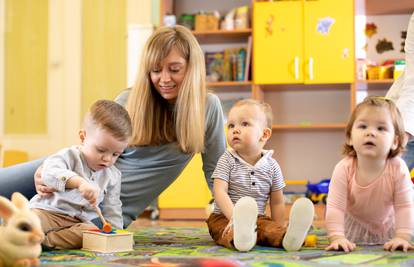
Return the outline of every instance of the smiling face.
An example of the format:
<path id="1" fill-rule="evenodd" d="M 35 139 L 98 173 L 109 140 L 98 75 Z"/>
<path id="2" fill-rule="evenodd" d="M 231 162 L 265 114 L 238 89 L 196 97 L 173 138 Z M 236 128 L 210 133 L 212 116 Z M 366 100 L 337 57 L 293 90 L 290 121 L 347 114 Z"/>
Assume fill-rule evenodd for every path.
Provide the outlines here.
<path id="1" fill-rule="evenodd" d="M 150 71 L 150 76 L 152 83 L 159 94 L 170 103 L 175 103 L 182 83 L 185 77 L 187 66 L 187 62 L 176 47 L 172 47 L 172 48 L 168 55 L 161 61 L 160 65 Z"/>
<path id="2" fill-rule="evenodd" d="M 266 127 L 266 117 L 262 110 L 258 106 L 252 105 L 242 105 L 233 107 L 229 112 L 227 125 L 228 129 L 227 134 L 227 139 L 228 143 L 234 150 L 240 154 L 252 155 L 260 153 L 271 134 L 271 130 Z"/>
<path id="3" fill-rule="evenodd" d="M 79 132 L 80 138 L 82 142 L 81 151 L 88 165 L 88 167 L 95 171 L 98 171 L 113 165 L 119 156 L 124 150 L 128 144 L 128 140 L 122 141 L 115 138 L 112 134 L 107 131 L 100 128 L 94 128 L 90 127 L 92 128 L 86 130 L 82 130 Z"/>
<path id="4" fill-rule="evenodd" d="M 387 158 L 391 149 L 395 149 L 398 145 L 398 139 L 395 135 L 395 131 L 391 116 L 387 109 L 383 107 L 367 106 L 361 110 L 357 116 L 352 127 L 350 140 L 349 138 L 348 143 L 354 148 L 358 157 L 366 157 L 380 159 Z"/>

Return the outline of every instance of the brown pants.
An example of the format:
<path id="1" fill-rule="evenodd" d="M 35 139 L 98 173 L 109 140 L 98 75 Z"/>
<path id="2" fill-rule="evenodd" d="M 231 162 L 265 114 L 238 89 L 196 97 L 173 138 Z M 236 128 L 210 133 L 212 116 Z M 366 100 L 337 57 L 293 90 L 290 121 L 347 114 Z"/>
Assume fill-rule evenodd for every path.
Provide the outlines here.
<path id="1" fill-rule="evenodd" d="M 282 241 L 284 236 L 286 232 L 286 227 L 278 226 L 270 217 L 259 215 L 257 221 L 257 244 L 263 246 L 282 247 Z M 233 230 L 229 231 L 225 236 L 222 236 L 223 232 L 229 221 L 223 214 L 218 214 L 212 213 L 206 221 L 208 226 L 210 235 L 217 244 L 229 248 L 234 248 L 233 241 Z"/>
<path id="2" fill-rule="evenodd" d="M 82 234 L 83 230 L 98 229 L 98 227 L 91 223 L 85 223 L 76 218 L 63 214 L 40 209 L 32 209 L 40 218 L 42 228 L 45 234 L 45 239 L 42 244 L 55 249 L 77 249 L 82 247 Z"/>

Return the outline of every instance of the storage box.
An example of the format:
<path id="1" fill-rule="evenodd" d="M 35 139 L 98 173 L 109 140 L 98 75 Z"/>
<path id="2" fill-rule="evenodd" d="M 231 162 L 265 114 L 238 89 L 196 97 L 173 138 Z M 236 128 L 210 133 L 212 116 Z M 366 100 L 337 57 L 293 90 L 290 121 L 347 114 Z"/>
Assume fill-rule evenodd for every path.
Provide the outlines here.
<path id="1" fill-rule="evenodd" d="M 216 16 L 212 15 L 198 14 L 200 15 L 196 15 L 195 20 L 195 30 L 198 31 L 211 31 L 218 30 L 219 28 L 219 20 Z"/>
<path id="2" fill-rule="evenodd" d="M 82 249 L 85 250 L 106 253 L 121 252 L 128 251 L 132 251 L 134 243 L 133 238 L 133 233 L 123 230 L 117 230 L 113 233 L 106 234 L 99 231 L 94 231 L 83 231 L 83 245 Z"/>
<path id="3" fill-rule="evenodd" d="M 378 66 L 368 66 L 367 69 L 367 76 L 368 80 L 374 80 L 379 79 L 379 77 L 380 67 Z"/>

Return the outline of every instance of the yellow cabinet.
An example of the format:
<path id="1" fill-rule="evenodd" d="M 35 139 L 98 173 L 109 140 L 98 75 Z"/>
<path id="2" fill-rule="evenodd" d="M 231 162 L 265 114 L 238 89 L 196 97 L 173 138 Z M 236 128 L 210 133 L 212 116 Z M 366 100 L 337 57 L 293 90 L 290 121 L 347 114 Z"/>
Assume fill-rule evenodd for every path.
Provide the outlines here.
<path id="1" fill-rule="evenodd" d="M 158 203 L 160 210 L 160 218 L 165 219 L 198 219 L 206 217 L 205 209 L 209 201 L 212 197 L 206 182 L 202 168 L 202 159 L 201 154 L 196 154 L 173 184 L 172 184 L 159 196 Z"/>
<path id="2" fill-rule="evenodd" d="M 319 83 L 351 83 L 354 79 L 354 7 L 353 0 L 316 0 L 312 1 L 287 1 L 265 2 L 254 2 L 253 40 L 254 44 L 253 79 L 255 84 Z"/>

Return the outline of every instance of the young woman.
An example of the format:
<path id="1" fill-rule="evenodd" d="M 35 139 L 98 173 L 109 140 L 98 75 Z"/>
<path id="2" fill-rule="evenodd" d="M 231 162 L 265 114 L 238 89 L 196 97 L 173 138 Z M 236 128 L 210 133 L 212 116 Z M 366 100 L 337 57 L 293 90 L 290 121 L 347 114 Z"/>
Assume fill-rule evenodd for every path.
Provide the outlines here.
<path id="1" fill-rule="evenodd" d="M 153 33 L 145 45 L 136 82 L 132 89 L 128 89 L 121 93 L 115 100 L 119 103 L 125 105 L 131 118 L 133 131 L 131 144 L 118 159 L 115 165 L 122 173 L 121 197 L 124 221 L 124 227 L 128 226 L 150 203 L 154 199 L 175 180 L 191 159 L 195 153 L 202 152 L 204 174 L 210 188 L 212 188 L 211 176 L 218 159 L 225 150 L 224 122 L 221 106 L 218 97 L 206 92 L 205 67 L 203 52 L 195 38 L 189 30 L 181 26 L 174 27 L 162 27 Z M 12 192 L 20 191 L 27 197 L 32 197 L 35 193 L 35 187 L 33 183 L 33 175 L 43 160 L 39 160 L 0 170 L 0 194 L 9 197 Z M 40 175 L 36 177 L 36 189 L 39 194 L 46 196 L 54 192 L 42 184 Z"/>

